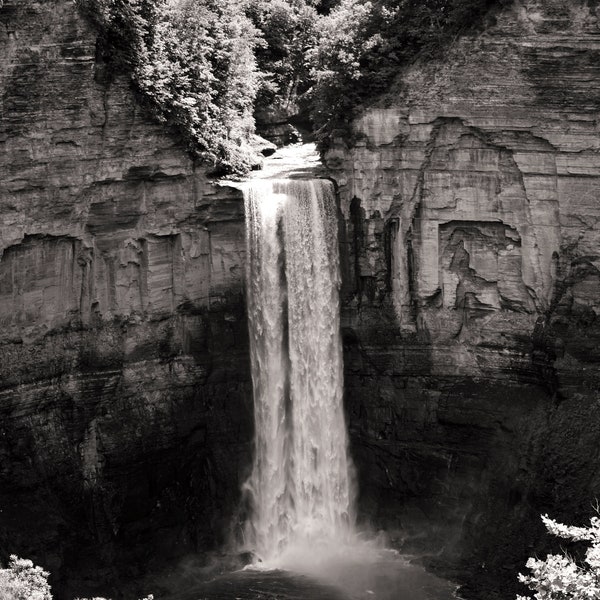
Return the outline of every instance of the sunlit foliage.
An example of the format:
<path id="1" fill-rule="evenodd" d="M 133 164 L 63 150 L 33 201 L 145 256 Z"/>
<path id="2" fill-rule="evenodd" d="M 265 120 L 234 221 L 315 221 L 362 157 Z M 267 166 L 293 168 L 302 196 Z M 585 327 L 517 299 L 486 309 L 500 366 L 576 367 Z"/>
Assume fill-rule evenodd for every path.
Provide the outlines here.
<path id="1" fill-rule="evenodd" d="M 246 14 L 247 0 L 78 0 L 79 4 L 97 25 L 99 32 L 99 58 L 106 63 L 106 76 L 124 69 L 130 72 L 135 87 L 159 120 L 175 126 L 179 129 L 193 154 L 227 172 L 243 172 L 249 168 L 253 160 L 250 142 L 254 127 L 252 112 L 258 86 L 258 76 L 254 54 L 259 34 Z"/>
<path id="2" fill-rule="evenodd" d="M 51 588 L 47 581 L 50 573 L 44 570 L 40 566 L 35 566 L 31 560 L 20 558 L 11 554 L 8 567 L 4 569 L 0 569 L 0 600 L 52 600 Z M 154 600 L 154 596 L 151 594 L 140 600 Z M 89 600 L 107 600 L 106 598 L 94 597 Z M 75 600 L 88 600 L 85 598 L 78 598 Z"/>
<path id="3" fill-rule="evenodd" d="M 579 527 L 564 525 L 544 515 L 542 519 L 548 531 L 555 536 L 574 542 L 587 542 L 589 546 L 583 560 L 579 563 L 566 554 L 558 555 L 547 555 L 545 559 L 529 558 L 526 565 L 532 573 L 528 575 L 519 574 L 519 581 L 524 584 L 534 593 L 535 600 L 590 600 L 600 598 L 600 518 L 596 516 L 592 518 L 589 527 Z M 517 600 L 531 600 L 531 597 L 517 596 Z"/>
<path id="4" fill-rule="evenodd" d="M 49 573 L 38 566 L 35 566 L 31 560 L 18 558 L 16 555 L 11 555 L 7 569 L 0 569 L 0 597 L 3 600 L 52 600 L 50 587 L 47 581 Z"/>
<path id="5" fill-rule="evenodd" d="M 261 85 L 258 102 L 262 106 L 267 106 L 271 103 L 276 102 L 285 107 L 296 101 L 298 95 L 305 91 L 309 85 L 310 68 L 308 62 L 308 52 L 317 45 L 317 25 L 319 17 L 315 6 L 303 0 L 249 0 L 248 14 L 257 28 L 261 32 L 262 40 L 256 51 L 258 66 L 261 76 Z"/>
<path id="6" fill-rule="evenodd" d="M 99 28 L 99 61 L 105 64 L 104 77 L 127 68 L 135 86 L 159 120 L 178 127 L 191 152 L 225 171 L 242 173 L 250 167 L 254 159 L 251 145 L 254 108 L 279 108 L 291 115 L 300 106 L 311 115 L 323 138 L 355 116 L 357 109 L 385 92 L 402 69 L 416 57 L 436 54 L 457 36 L 477 26 L 492 7 L 511 0 L 76 0 Z"/>
<path id="7" fill-rule="evenodd" d="M 315 86 L 313 92 L 313 117 L 317 126 L 332 126 L 351 119 L 355 108 L 386 91 L 399 72 L 416 57 L 432 56 L 441 51 L 457 36 L 477 26 L 492 7 L 511 0 L 342 0 L 320 23 L 318 35 L 320 42 L 312 58 Z"/>

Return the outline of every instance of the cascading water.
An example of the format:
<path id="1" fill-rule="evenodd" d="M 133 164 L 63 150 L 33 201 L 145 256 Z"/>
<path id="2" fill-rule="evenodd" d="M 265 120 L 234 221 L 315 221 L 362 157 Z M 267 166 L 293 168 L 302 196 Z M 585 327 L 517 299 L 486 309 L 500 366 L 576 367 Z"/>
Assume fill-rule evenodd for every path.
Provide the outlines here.
<path id="1" fill-rule="evenodd" d="M 264 564 L 272 566 L 285 566 L 285 557 L 296 560 L 298 551 L 316 552 L 319 547 L 336 547 L 347 542 L 353 535 L 352 497 L 346 432 L 342 400 L 343 385 L 341 344 L 339 326 L 339 289 L 340 279 L 337 240 L 337 220 L 333 185 L 327 180 L 276 179 L 250 181 L 244 188 L 247 229 L 247 265 L 249 322 L 256 433 L 253 471 L 245 487 L 250 496 L 251 516 L 246 527 L 246 544 Z"/>
<path id="2" fill-rule="evenodd" d="M 247 238 L 247 295 L 255 418 L 255 449 L 253 471 L 244 486 L 249 516 L 245 522 L 243 550 L 253 553 L 256 561 L 246 569 L 210 581 L 203 591 L 203 597 L 254 600 L 266 597 L 286 599 L 405 600 L 456 600 L 456 586 L 429 574 L 386 547 L 384 539 L 367 531 L 358 534 L 354 526 L 352 477 L 342 400 L 343 382 L 338 293 L 340 282 L 337 236 L 337 214 L 333 185 L 325 179 L 308 179 L 322 168 L 314 144 L 281 148 L 250 181 L 225 183 L 244 191 Z"/>

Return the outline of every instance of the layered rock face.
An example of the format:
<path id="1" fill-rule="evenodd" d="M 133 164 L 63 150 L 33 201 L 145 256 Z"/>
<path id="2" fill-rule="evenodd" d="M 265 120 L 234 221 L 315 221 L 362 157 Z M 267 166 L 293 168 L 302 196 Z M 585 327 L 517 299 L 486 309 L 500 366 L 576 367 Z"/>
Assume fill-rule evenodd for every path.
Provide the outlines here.
<path id="1" fill-rule="evenodd" d="M 370 109 L 329 150 L 326 163 L 340 190 L 347 410 L 363 515 L 441 555 L 455 564 L 465 560 L 477 583 L 510 581 L 544 537 L 538 514 L 584 519 L 600 489 L 597 450 L 600 446 L 600 201 L 600 33 L 596 2 L 514 0 L 483 33 L 457 41 L 439 60 L 410 67 L 383 103 Z M 143 570 L 170 558 L 217 546 L 228 528 L 250 460 L 251 391 L 242 284 L 244 249 L 243 205 L 238 191 L 213 187 L 170 134 L 150 120 L 122 79 L 108 83 L 104 67 L 95 61 L 95 36 L 67 0 L 4 0 L 0 18 L 0 549 L 32 557 L 54 572 L 58 597 L 115 593 L 118 580 L 139 578 Z"/>
<path id="2" fill-rule="evenodd" d="M 389 95 L 355 121 L 351 135 L 340 134 L 326 155 L 327 165 L 339 187 L 344 224 L 342 250 L 345 259 L 344 328 L 348 415 L 361 488 L 361 509 L 381 525 L 402 529 L 401 535 L 427 532 L 433 535 L 425 545 L 477 564 L 479 583 L 488 576 L 513 581 L 524 559 L 544 535 L 537 515 L 547 511 L 560 518 L 584 518 L 600 489 L 597 450 L 600 446 L 600 145 L 598 118 L 600 114 L 600 14 L 595 2 L 518 0 L 497 12 L 484 32 L 457 41 L 439 59 L 407 68 Z"/>
<path id="3" fill-rule="evenodd" d="M 210 548 L 223 541 L 249 460 L 252 416 L 247 334 L 242 284 L 245 243 L 243 205 L 239 191 L 214 187 L 168 131 L 152 122 L 135 100 L 125 80 L 108 81 L 95 59 L 95 34 L 80 17 L 73 2 L 7 0 L 0 10 L 0 501 L 0 546 L 4 555 L 13 552 L 36 559 L 52 571 L 58 598 L 97 593 L 115 595 L 115 581 L 123 577 L 134 579 L 154 561 Z"/>

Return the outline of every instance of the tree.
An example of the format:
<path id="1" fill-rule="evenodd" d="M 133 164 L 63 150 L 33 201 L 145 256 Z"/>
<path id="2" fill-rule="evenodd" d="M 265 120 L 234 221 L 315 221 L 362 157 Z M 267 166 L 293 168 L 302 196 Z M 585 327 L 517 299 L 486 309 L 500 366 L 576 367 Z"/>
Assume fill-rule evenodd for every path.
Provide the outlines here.
<path id="1" fill-rule="evenodd" d="M 313 91 L 313 119 L 318 126 L 329 130 L 353 119 L 356 109 L 385 93 L 403 68 L 418 56 L 431 56 L 443 50 L 459 35 L 477 27 L 491 8 L 508 0 L 342 0 L 322 20 L 319 26 L 319 44 L 312 56 L 313 76 L 316 82 Z"/>
<path id="2" fill-rule="evenodd" d="M 316 26 L 319 18 L 316 9 L 311 3 L 304 0 L 249 0 L 248 14 L 261 34 L 262 40 L 256 51 L 258 65 L 261 75 L 261 86 L 258 105 L 267 106 L 274 101 L 286 108 L 295 102 L 298 93 L 303 91 L 308 84 L 309 74 L 307 54 L 316 44 Z"/>
<path id="3" fill-rule="evenodd" d="M 99 34 L 100 58 L 108 64 L 107 73 L 128 72 L 136 90 L 158 120 L 175 126 L 180 131 L 191 153 L 225 172 L 244 173 L 256 162 L 250 142 L 254 130 L 253 107 L 258 87 L 258 75 L 254 53 L 258 40 L 258 32 L 246 15 L 247 0 L 76 0 L 97 27 Z"/>

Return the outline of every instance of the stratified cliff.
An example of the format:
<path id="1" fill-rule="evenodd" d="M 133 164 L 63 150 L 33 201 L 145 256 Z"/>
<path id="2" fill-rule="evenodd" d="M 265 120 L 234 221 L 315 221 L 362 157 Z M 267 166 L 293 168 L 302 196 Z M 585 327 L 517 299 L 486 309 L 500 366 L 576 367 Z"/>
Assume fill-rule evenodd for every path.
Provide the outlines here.
<path id="1" fill-rule="evenodd" d="M 79 15 L 73 2 L 62 0 L 6 0 L 0 12 L 0 546 L 3 556 L 12 552 L 33 558 L 52 571 L 58 597 L 99 593 L 115 595 L 116 578 L 134 579 L 157 560 L 215 547 L 222 540 L 239 497 L 240 484 L 249 461 L 252 415 L 242 281 L 245 246 L 243 207 L 238 191 L 213 187 L 172 135 L 151 121 L 136 102 L 125 80 L 110 80 L 95 59 L 95 34 Z"/>
<path id="2" fill-rule="evenodd" d="M 440 58 L 408 67 L 390 92 L 335 139 L 325 161 L 340 191 L 346 403 L 363 516 L 409 540 L 407 547 L 439 551 L 441 563 L 471 573 L 473 584 L 496 586 L 506 599 L 525 558 L 543 545 L 540 512 L 571 521 L 589 515 L 590 501 L 600 494 L 600 120 L 600 8 L 593 0 L 514 0 L 484 32 L 455 41 Z M 214 187 L 172 134 L 150 121 L 123 79 L 109 77 L 95 50 L 95 35 L 68 0 L 4 0 L 0 18 L 0 551 L 26 554 L 53 572 L 58 597 L 118 591 L 118 580 L 133 580 L 170 558 L 217 547 L 228 529 L 250 461 L 252 412 L 247 333 L 242 284 L 244 245 L 243 207 L 237 190 Z"/>
<path id="3" fill-rule="evenodd" d="M 484 32 L 457 41 L 438 59 L 409 66 L 386 97 L 355 120 L 351 134 L 341 131 L 325 158 L 339 189 L 344 222 L 342 247 L 345 260 L 344 327 L 347 404 L 353 451 L 359 474 L 362 511 L 381 525 L 400 528 L 401 535 L 428 534 L 426 546 L 463 559 L 478 571 L 474 579 L 480 583 L 487 578 L 511 581 L 543 535 L 539 512 L 571 520 L 590 515 L 592 499 L 600 493 L 600 405 L 600 12 L 596 2 L 518 0 L 495 15 L 496 23 Z"/>

